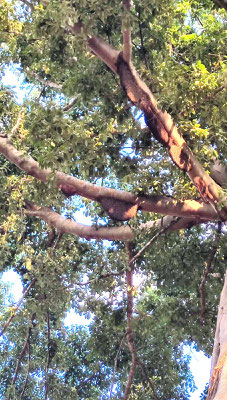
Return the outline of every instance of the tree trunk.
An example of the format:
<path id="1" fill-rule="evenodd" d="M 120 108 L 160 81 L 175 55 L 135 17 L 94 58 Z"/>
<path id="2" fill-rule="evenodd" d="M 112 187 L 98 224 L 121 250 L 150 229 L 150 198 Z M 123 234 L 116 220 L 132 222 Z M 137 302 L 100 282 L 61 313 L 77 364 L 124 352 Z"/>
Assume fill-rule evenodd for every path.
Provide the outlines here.
<path id="1" fill-rule="evenodd" d="M 218 312 L 216 329 L 212 359 L 211 372 L 210 385 L 207 400 L 227 400 L 227 269 L 226 271 L 224 285 L 221 294 L 219 308 Z"/>

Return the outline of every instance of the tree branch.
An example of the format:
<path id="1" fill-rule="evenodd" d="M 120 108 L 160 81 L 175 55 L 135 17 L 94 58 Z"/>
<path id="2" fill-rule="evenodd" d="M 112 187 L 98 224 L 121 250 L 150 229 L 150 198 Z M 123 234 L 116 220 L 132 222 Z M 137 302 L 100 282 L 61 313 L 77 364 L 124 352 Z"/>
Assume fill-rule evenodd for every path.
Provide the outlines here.
<path id="1" fill-rule="evenodd" d="M 33 279 L 23 294 L 23 295 L 19 301 L 16 308 L 7 321 L 4 325 L 0 333 L 0 337 L 2 336 L 10 324 L 13 318 L 15 317 L 16 313 L 19 309 L 24 299 L 29 292 L 30 290 L 34 285 L 37 280 L 37 278 L 33 278 Z"/>
<path id="2" fill-rule="evenodd" d="M 27 350 L 28 350 L 30 354 L 30 339 L 32 331 L 33 326 L 33 322 L 35 318 L 35 314 L 34 312 L 31 319 L 32 327 L 31 325 L 28 329 L 28 333 L 23 347 L 18 359 L 14 374 L 14 376 L 12 380 L 12 385 L 15 384 L 19 371 L 21 364 L 21 362 Z M 25 385 L 22 393 L 25 391 L 26 387 Z M 30 355 L 29 356 L 30 358 Z M 22 394 L 21 395 L 22 397 Z"/>
<path id="3" fill-rule="evenodd" d="M 138 253 L 130 260 L 129 265 L 133 264 L 142 254 L 154 241 L 158 239 L 159 236 L 165 232 L 173 225 L 177 223 L 180 219 L 180 217 L 176 217 L 172 219 L 169 224 L 164 227 L 152 237 Z"/>
<path id="4" fill-rule="evenodd" d="M 114 362 L 114 370 L 113 375 L 112 382 L 110 390 L 110 400 L 112 397 L 113 387 L 115 382 L 115 378 L 117 370 L 117 364 L 118 358 L 124 342 L 125 337 L 127 336 L 127 331 L 121 340 L 119 347 L 119 348 L 115 357 Z"/>
<path id="5" fill-rule="evenodd" d="M 37 217 L 42 219 L 47 222 L 50 226 L 55 228 L 61 234 L 67 233 L 87 239 L 114 240 L 129 241 L 133 239 L 137 234 L 142 232 L 146 233 L 153 229 L 168 229 L 172 231 L 190 228 L 194 225 L 202 223 L 201 222 L 194 219 L 184 218 L 179 219 L 177 223 L 174 217 L 167 216 L 163 218 L 140 225 L 137 232 L 134 232 L 129 225 L 124 225 L 116 227 L 102 227 L 98 228 L 93 226 L 88 226 L 76 223 L 74 220 L 70 220 L 63 217 L 48 207 L 41 207 L 31 202 L 26 201 L 26 208 L 24 211 L 25 215 Z"/>
<path id="6" fill-rule="evenodd" d="M 165 196 L 138 196 L 135 194 L 119 190 L 104 188 L 91 184 L 58 171 L 55 174 L 57 186 L 63 190 L 67 189 L 71 191 L 71 195 L 76 194 L 91 200 L 100 201 L 107 198 L 124 202 L 129 203 L 133 205 L 137 204 L 139 209 L 143 211 L 159 213 L 159 214 L 190 217 L 198 217 L 206 220 L 219 220 L 220 218 L 218 214 L 211 205 L 201 202 L 193 200 L 178 201 L 173 198 Z M 0 152 L 10 161 L 23 171 L 28 174 L 45 183 L 46 183 L 53 172 L 49 169 L 41 169 L 37 161 L 30 157 L 26 157 L 14 147 L 8 139 L 2 135 L 0 135 Z M 119 203 L 115 204 L 118 208 Z"/>
<path id="7" fill-rule="evenodd" d="M 125 61 L 123 54 L 110 46 L 110 45 L 97 37 L 88 37 L 88 44 L 93 53 L 105 62 L 115 73 L 119 75 L 122 88 L 126 93 L 130 101 L 139 107 L 144 114 L 146 123 L 152 134 L 163 146 L 167 148 L 173 161 L 180 169 L 185 171 L 198 190 L 204 201 L 210 203 L 220 216 L 222 220 L 227 220 L 227 202 L 222 201 L 225 197 L 220 186 L 216 184 L 212 178 L 207 174 L 202 166 L 190 150 L 171 117 L 167 112 L 163 112 L 158 108 L 156 100 L 147 85 L 141 80 L 132 64 Z M 221 212 L 217 211 L 219 203 L 221 206 Z"/>
<path id="8" fill-rule="evenodd" d="M 78 99 L 76 98 L 72 100 L 68 105 L 64 106 L 62 110 L 65 112 L 66 112 L 73 108 L 73 106 L 77 103 Z"/>
<path id="9" fill-rule="evenodd" d="M 132 359 L 131 364 L 130 373 L 129 371 L 128 379 L 125 390 L 123 400 L 127 400 L 129 396 L 131 391 L 131 387 L 137 363 L 137 352 L 134 340 L 134 337 L 132 329 L 132 325 L 133 303 L 133 277 L 134 267 L 131 261 L 133 257 L 132 254 L 132 247 L 130 242 L 126 246 L 128 255 L 129 265 L 131 265 L 131 270 L 127 269 L 126 273 L 127 295 L 127 334 L 128 344 L 131 354 Z"/>
<path id="10" fill-rule="evenodd" d="M 131 39 L 130 19 L 131 0 L 123 0 L 123 4 L 125 8 L 126 12 L 126 14 L 127 15 L 123 16 L 122 26 L 123 36 L 123 46 L 124 44 L 123 55 L 124 59 L 127 63 L 131 63 L 132 52 Z"/>
<path id="11" fill-rule="evenodd" d="M 41 78 L 36 72 L 31 72 L 30 70 L 31 75 L 35 77 L 38 81 L 46 86 L 47 86 L 54 89 L 62 90 L 62 86 L 64 85 L 60 84 L 57 84 L 59 83 L 50 80 Z"/>

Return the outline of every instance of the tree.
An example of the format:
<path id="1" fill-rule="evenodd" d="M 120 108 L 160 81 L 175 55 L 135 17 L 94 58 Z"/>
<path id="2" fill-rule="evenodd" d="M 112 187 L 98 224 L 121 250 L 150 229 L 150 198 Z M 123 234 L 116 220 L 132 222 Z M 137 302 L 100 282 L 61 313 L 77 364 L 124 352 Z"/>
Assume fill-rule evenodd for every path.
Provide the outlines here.
<path id="1" fill-rule="evenodd" d="M 225 2 L 199 1 L 132 1 L 65 1 L 18 2 L 1 0 L 1 75 L 6 65 L 18 67 L 32 88 L 29 97 L 19 106 L 9 87 L 1 86 L 1 111 L 0 158 L 2 175 L 1 186 L 1 271 L 13 266 L 21 277 L 25 288 L 22 300 L 15 309 L 2 308 L 2 334 L 4 339 L 1 367 L 1 393 L 5 398 L 86 399 L 112 398 L 137 399 L 186 399 L 193 382 L 183 350 L 183 343 L 191 343 L 211 354 L 218 299 L 225 271 L 226 244 L 225 240 L 227 212 L 226 197 L 225 95 L 226 77 L 224 32 Z M 212 375 L 208 398 L 217 400 L 227 393 L 225 379 L 226 356 L 225 321 L 220 314 L 214 349 L 215 370 Z M 63 319 L 69 306 L 93 319 L 88 332 L 86 327 L 69 332 L 64 328 Z M 78 209 L 89 217 L 92 223 L 88 226 L 75 222 Z M 140 273 L 143 282 L 137 287 L 135 281 Z M 225 289 L 220 303 L 225 305 Z"/>

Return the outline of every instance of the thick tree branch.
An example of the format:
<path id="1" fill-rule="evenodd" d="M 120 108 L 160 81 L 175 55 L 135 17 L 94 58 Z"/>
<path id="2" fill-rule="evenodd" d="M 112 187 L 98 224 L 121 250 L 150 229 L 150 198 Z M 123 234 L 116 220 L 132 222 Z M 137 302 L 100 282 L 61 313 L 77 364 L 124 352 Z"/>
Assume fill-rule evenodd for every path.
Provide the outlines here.
<path id="1" fill-rule="evenodd" d="M 126 211 L 129 210 L 132 205 L 137 205 L 142 211 L 153 212 L 166 215 L 192 217 L 196 217 L 207 220 L 216 220 L 220 219 L 217 212 L 213 208 L 211 205 L 193 200 L 178 201 L 170 197 L 162 196 L 138 196 L 135 194 L 119 190 L 105 188 L 83 181 L 58 171 L 55 174 L 57 186 L 63 190 L 70 192 L 71 195 L 76 194 L 92 200 L 99 201 L 106 211 L 117 208 L 119 209 L 123 204 L 124 202 Z M 41 169 L 37 161 L 32 158 L 23 156 L 11 143 L 6 137 L 0 135 L 0 151 L 5 157 L 19 168 L 28 174 L 45 183 L 53 172 L 49 169 Z M 108 203 L 107 199 L 117 200 L 122 203 L 116 203 L 114 208 L 114 201 Z"/>
<path id="2" fill-rule="evenodd" d="M 94 54 L 105 62 L 113 71 L 119 75 L 121 84 L 131 102 L 139 107 L 144 114 L 146 123 L 153 135 L 163 146 L 167 148 L 172 159 L 179 168 L 185 171 L 200 193 L 205 202 L 210 203 L 217 211 L 217 204 L 221 203 L 223 209 L 219 216 L 225 221 L 227 217 L 227 202 L 223 202 L 224 196 L 221 187 L 215 183 L 213 179 L 207 174 L 202 166 L 190 150 L 175 124 L 171 117 L 168 113 L 162 111 L 158 108 L 156 100 L 147 85 L 141 80 L 132 64 L 125 61 L 123 54 L 110 46 L 110 45 L 97 37 L 89 37 L 88 42 L 90 48 Z"/>
<path id="3" fill-rule="evenodd" d="M 48 207 L 41 207 L 29 201 L 26 201 L 26 208 L 23 212 L 28 216 L 33 216 L 42 219 L 50 226 L 55 228 L 61 234 L 67 233 L 87 239 L 112 240 L 131 241 L 136 235 L 138 233 L 144 232 L 145 234 L 152 229 L 163 229 L 166 227 L 171 231 L 175 231 L 181 229 L 187 229 L 202 222 L 191 218 L 180 218 L 177 223 L 174 217 L 170 216 L 163 217 L 163 218 L 140 225 L 136 231 L 132 230 L 129 225 L 123 225 L 119 227 L 102 227 L 98 228 L 93 226 L 88 226 L 77 223 L 73 220 L 66 219 Z"/>

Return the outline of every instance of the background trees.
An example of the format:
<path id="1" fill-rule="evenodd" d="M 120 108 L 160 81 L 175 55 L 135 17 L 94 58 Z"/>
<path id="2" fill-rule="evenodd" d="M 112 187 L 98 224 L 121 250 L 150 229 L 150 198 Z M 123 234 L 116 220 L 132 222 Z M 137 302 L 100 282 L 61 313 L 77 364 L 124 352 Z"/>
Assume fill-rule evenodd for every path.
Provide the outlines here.
<path id="1" fill-rule="evenodd" d="M 225 270 L 226 244 L 225 231 L 226 211 L 225 194 L 226 176 L 224 164 L 226 157 L 226 141 L 225 88 L 226 82 L 224 28 L 225 11 L 210 1 L 153 1 L 116 2 L 76 1 L 26 2 L 1 2 L 1 75 L 6 65 L 18 67 L 32 91 L 22 105 L 17 103 L 10 89 L 2 85 L 0 102 L 1 114 L 0 157 L 1 167 L 1 265 L 2 271 L 13 266 L 22 278 L 25 289 L 23 305 L 17 310 L 2 308 L 2 325 L 4 336 L 1 369 L 1 391 L 5 398 L 95 399 L 112 397 L 138 399 L 185 399 L 192 384 L 182 344 L 196 342 L 197 346 L 210 354 L 212 348 L 218 300 Z M 69 306 L 92 317 L 91 327 L 68 332 L 61 323 Z M 89 227 L 77 223 L 78 211 L 84 212 L 91 222 Z"/>

